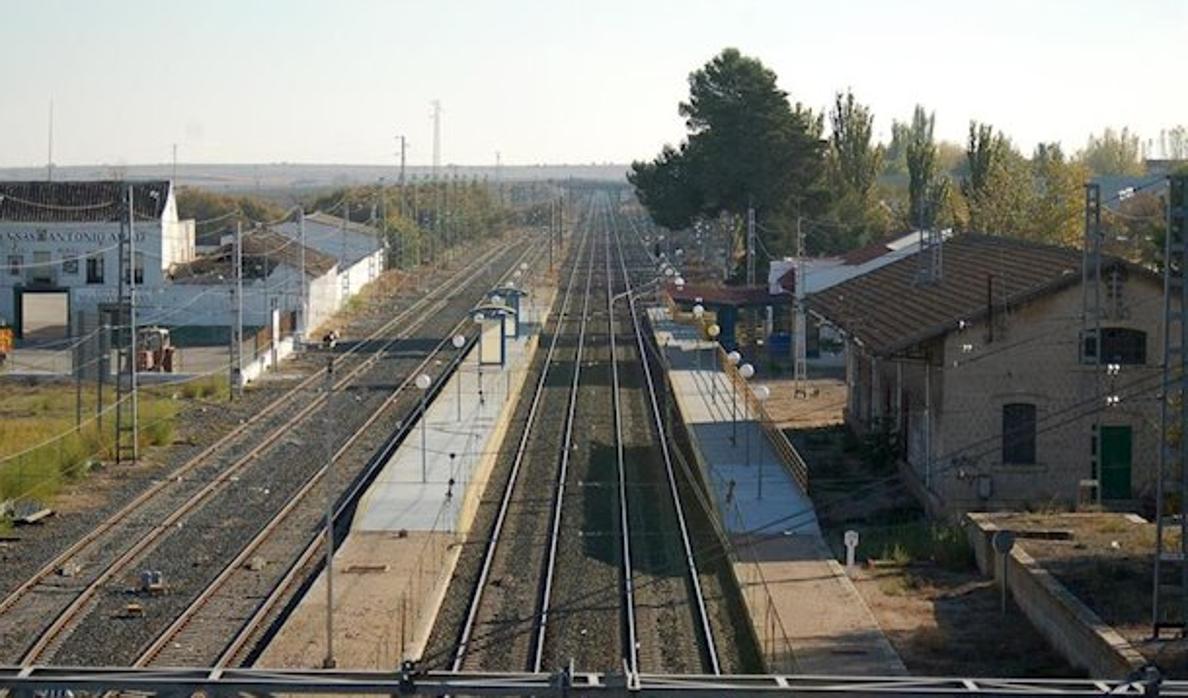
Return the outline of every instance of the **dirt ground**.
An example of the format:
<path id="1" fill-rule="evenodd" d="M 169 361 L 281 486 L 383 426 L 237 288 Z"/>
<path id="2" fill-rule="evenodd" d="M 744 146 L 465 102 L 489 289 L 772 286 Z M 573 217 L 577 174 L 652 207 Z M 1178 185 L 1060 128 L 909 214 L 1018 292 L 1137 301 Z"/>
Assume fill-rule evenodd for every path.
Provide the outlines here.
<path id="1" fill-rule="evenodd" d="M 843 533 L 851 528 L 860 531 L 859 561 L 852 579 L 910 673 L 922 675 L 944 675 L 1042 677 L 1079 675 L 1047 643 L 1012 604 L 1003 620 L 998 587 L 978 573 L 968 544 L 958 531 L 928 522 L 918 504 L 900 483 L 892 458 L 876 444 L 855 438 L 841 422 L 846 392 L 841 376 L 811 377 L 808 398 L 796 397 L 792 380 L 770 381 L 772 396 L 767 403 L 773 418 L 779 421 L 810 468 L 810 488 L 824 536 L 839 560 L 844 559 Z"/>
<path id="2" fill-rule="evenodd" d="M 1136 649 L 1167 672 L 1180 678 L 1188 677 L 1188 640 L 1170 638 L 1158 641 L 1152 639 L 1151 616 L 1151 592 L 1153 584 L 1152 554 L 1155 538 L 1155 525 L 1133 515 L 1108 513 L 1089 513 L 1020 514 L 997 520 L 998 525 L 1016 530 L 1036 530 L 1057 531 L 1068 538 L 1057 540 L 1018 539 L 1018 545 L 1051 572 L 1075 595 L 1134 645 Z M 1178 537 L 1174 537 L 1169 547 L 1177 547 Z"/>

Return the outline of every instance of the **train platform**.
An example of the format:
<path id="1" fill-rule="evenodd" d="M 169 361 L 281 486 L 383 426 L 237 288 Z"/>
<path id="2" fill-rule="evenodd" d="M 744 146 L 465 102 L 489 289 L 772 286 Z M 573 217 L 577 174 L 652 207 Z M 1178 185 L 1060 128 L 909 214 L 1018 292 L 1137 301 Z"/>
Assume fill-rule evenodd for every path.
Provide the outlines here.
<path id="1" fill-rule="evenodd" d="M 521 307 L 524 319 L 520 339 L 508 339 L 506 366 L 482 366 L 480 389 L 476 346 L 426 409 L 424 421 L 417 422 L 359 503 L 349 534 L 336 552 L 333 586 L 335 655 L 340 668 L 390 670 L 403 659 L 419 657 L 469 529 L 507 427 L 552 302 L 555 284 L 545 278 Z M 274 668 L 320 668 L 326 653 L 326 576 L 323 571 L 255 665 Z"/>
<path id="2" fill-rule="evenodd" d="M 728 375 L 719 368 L 717 348 L 698 337 L 695 326 L 674 321 L 666 308 L 652 308 L 649 312 L 659 345 L 664 349 L 677 406 L 698 456 L 698 464 L 710 485 L 720 528 L 733 546 L 732 563 L 751 615 L 752 623 L 771 670 L 818 674 L 879 676 L 902 675 L 908 673 L 875 618 L 823 540 L 811 500 L 755 415 L 749 414 L 746 397 L 734 391 Z M 762 384 L 762 375 L 756 375 L 751 385 Z"/>

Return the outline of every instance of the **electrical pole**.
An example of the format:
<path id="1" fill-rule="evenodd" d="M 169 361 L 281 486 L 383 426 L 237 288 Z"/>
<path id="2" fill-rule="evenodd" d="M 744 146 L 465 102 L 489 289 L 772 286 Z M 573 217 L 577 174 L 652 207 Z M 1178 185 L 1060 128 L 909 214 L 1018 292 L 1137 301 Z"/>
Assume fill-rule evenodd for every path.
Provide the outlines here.
<path id="1" fill-rule="evenodd" d="M 753 207 L 748 207 L 747 213 L 746 266 L 746 284 L 752 286 L 756 284 L 755 259 L 755 211 Z"/>
<path id="2" fill-rule="evenodd" d="M 172 167 L 171 184 L 176 186 L 177 180 L 177 151 L 178 147 L 175 142 L 172 146 Z"/>
<path id="3" fill-rule="evenodd" d="M 53 182 L 53 147 L 54 125 L 54 104 L 51 96 L 49 105 L 48 128 L 48 143 L 47 166 L 47 180 Z"/>
<path id="4" fill-rule="evenodd" d="M 308 329 L 308 316 L 309 312 L 308 283 L 306 275 L 306 250 L 305 227 L 305 216 L 303 206 L 298 211 L 300 274 L 301 312 L 299 335 L 300 340 L 304 343 Z"/>
<path id="5" fill-rule="evenodd" d="M 433 109 L 432 115 L 433 123 L 433 141 L 432 164 L 432 174 L 435 181 L 441 164 L 441 136 L 440 125 L 442 108 L 439 100 L 434 100 L 430 103 Z"/>
<path id="6" fill-rule="evenodd" d="M 231 365 L 232 387 L 232 396 L 242 398 L 242 376 L 243 313 L 242 242 L 242 222 L 237 222 L 233 248 L 233 259 L 235 279 L 234 294 L 234 325 L 232 331 L 232 358 Z"/>
<path id="7" fill-rule="evenodd" d="M 134 190 L 132 185 L 127 185 L 125 205 L 127 217 L 125 222 L 122 216 L 119 250 L 118 291 L 121 316 L 126 308 L 126 325 L 122 328 L 127 334 L 127 340 L 120 342 L 120 353 L 121 359 L 117 381 L 116 425 L 115 457 L 118 465 L 129 455 L 131 463 L 138 461 L 138 406 L 137 373 L 137 333 L 135 288 L 136 262 L 134 220 Z M 124 324 L 122 316 L 120 324 Z"/>
<path id="8" fill-rule="evenodd" d="M 797 246 L 797 256 L 795 270 L 795 291 L 794 295 L 795 305 L 794 334 L 794 397 L 807 397 L 807 318 L 804 305 L 804 301 L 806 293 L 805 256 L 805 242 L 802 226 L 802 220 L 798 213 L 796 234 Z"/>
<path id="9" fill-rule="evenodd" d="M 1101 320 L 1101 249 L 1102 245 L 1100 207 L 1101 200 L 1100 185 L 1092 183 L 1085 185 L 1085 221 L 1082 268 L 1082 324 L 1080 353 L 1083 361 L 1091 357 L 1085 357 L 1085 347 L 1091 343 L 1094 351 L 1091 362 L 1097 369 L 1093 388 L 1098 402 L 1092 425 L 1094 464 L 1092 476 L 1096 481 L 1095 502 L 1100 504 L 1102 483 L 1101 420 L 1104 380 L 1101 370 L 1102 365 Z"/>
<path id="10" fill-rule="evenodd" d="M 325 525 L 326 547 L 326 654 L 323 661 L 323 668 L 330 669 L 338 666 L 333 648 L 333 579 L 334 537 L 333 517 L 334 512 L 333 452 L 332 439 L 324 439 L 326 463 L 326 502 Z M 332 355 L 327 362 L 324 391 L 326 396 L 323 421 L 329 427 L 331 410 L 330 401 L 333 387 L 334 359 Z"/>

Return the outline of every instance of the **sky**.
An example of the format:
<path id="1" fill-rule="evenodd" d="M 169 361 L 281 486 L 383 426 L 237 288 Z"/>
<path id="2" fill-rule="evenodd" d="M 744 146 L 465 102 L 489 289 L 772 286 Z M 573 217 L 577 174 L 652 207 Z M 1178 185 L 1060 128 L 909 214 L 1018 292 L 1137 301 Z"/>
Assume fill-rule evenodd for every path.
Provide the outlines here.
<path id="1" fill-rule="evenodd" d="M 908 119 L 916 102 L 936 112 L 938 137 L 963 142 L 971 119 L 992 123 L 1027 151 L 1040 141 L 1061 141 L 1069 151 L 1082 147 L 1089 133 L 1125 125 L 1149 138 L 1174 124 L 1188 124 L 1188 90 L 1184 90 L 1182 54 L 1188 32 L 1188 0 L 831 0 L 598 0 L 335 0 L 207 0 L 184 2 L 123 0 L 4 0 L 0 16 L 0 166 L 42 165 L 46 162 L 49 103 L 54 103 L 54 161 L 59 165 L 168 163 L 175 143 L 180 163 L 396 163 L 396 135 L 407 136 L 409 165 L 430 164 L 432 151 L 431 100 L 442 103 L 442 163 L 490 165 L 499 151 L 505 164 L 624 162 L 653 156 L 664 143 L 678 143 L 685 133 L 676 107 L 687 94 L 687 76 L 725 47 L 734 46 L 773 68 L 790 99 L 823 111 L 837 91 L 849 88 L 874 110 L 876 135 L 886 139 L 892 119 Z"/>

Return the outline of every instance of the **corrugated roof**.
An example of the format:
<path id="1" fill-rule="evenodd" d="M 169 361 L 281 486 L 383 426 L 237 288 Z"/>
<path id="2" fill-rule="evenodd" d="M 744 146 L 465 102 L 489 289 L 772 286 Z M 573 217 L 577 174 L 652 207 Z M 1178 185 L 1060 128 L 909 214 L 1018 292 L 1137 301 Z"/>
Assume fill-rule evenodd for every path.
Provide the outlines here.
<path id="1" fill-rule="evenodd" d="M 266 228 L 258 228 L 245 233 L 242 240 L 245 275 L 256 279 L 262 275 L 248 272 L 267 262 L 270 273 L 272 265 L 283 264 L 295 269 L 301 269 L 301 245 L 288 237 Z M 233 259 L 234 243 L 222 245 L 215 251 L 175 268 L 172 275 L 176 281 L 199 282 L 207 280 L 231 279 L 234 275 Z M 337 260 L 332 256 L 306 246 L 305 251 L 305 268 L 307 276 L 316 278 L 322 276 L 335 267 Z"/>
<path id="2" fill-rule="evenodd" d="M 337 259 L 341 270 L 345 270 L 382 248 L 379 232 L 371 226 L 353 222 L 346 222 L 341 218 L 320 212 L 316 212 L 305 216 L 305 244 Z M 295 240 L 299 238 L 300 233 L 299 224 L 292 220 L 275 227 L 283 235 Z"/>
<path id="3" fill-rule="evenodd" d="M 103 180 L 99 181 L 14 181 L 0 182 L 0 220 L 18 222 L 114 222 L 120 219 L 123 202 L 127 200 L 127 185 L 133 186 L 135 208 L 138 220 L 160 219 L 168 198 L 170 183 L 164 180 L 134 181 Z"/>
<path id="4" fill-rule="evenodd" d="M 1034 243 L 1015 238 L 966 233 L 944 241 L 942 251 L 943 276 L 938 283 L 919 283 L 919 252 L 808 296 L 808 308 L 856 338 L 877 355 L 890 355 L 958 328 L 960 321 L 973 321 L 988 315 L 989 280 L 992 279 L 994 309 L 1010 308 L 1080 282 L 1081 250 Z M 1153 279 L 1156 275 L 1114 257 L 1103 258 L 1103 269 L 1123 265 Z"/>

